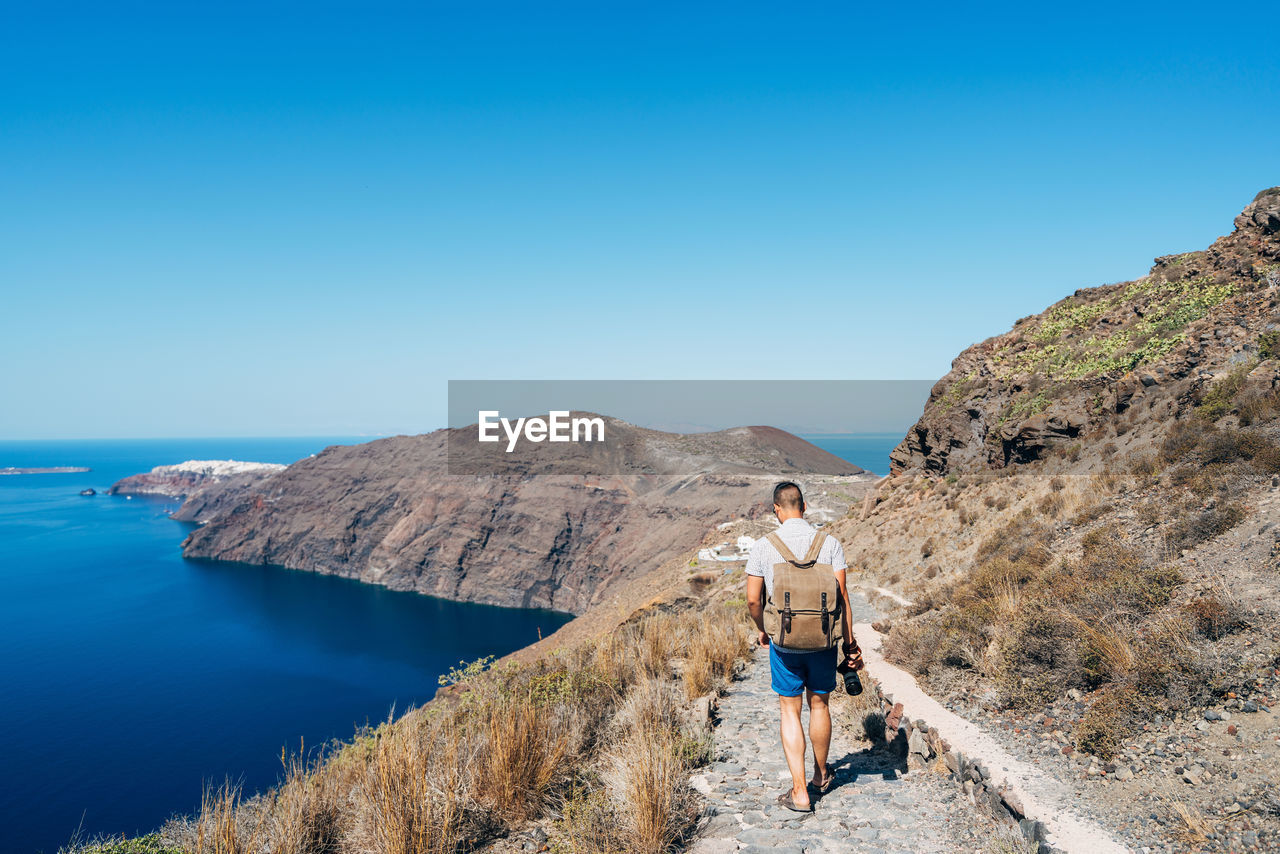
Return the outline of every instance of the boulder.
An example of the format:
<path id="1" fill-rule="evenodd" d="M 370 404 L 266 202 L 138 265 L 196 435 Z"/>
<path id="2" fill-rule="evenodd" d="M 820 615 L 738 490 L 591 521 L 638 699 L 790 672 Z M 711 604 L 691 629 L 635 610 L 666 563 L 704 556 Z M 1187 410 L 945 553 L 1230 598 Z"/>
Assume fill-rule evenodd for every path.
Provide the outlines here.
<path id="1" fill-rule="evenodd" d="M 1005 464 L 1029 462 L 1040 458 L 1045 448 L 1054 442 L 1078 437 L 1087 422 L 1087 416 L 1076 410 L 1053 410 L 1032 416 L 1018 424 L 1007 424 L 1001 431 Z"/>
<path id="2" fill-rule="evenodd" d="M 1258 228 L 1266 234 L 1272 234 L 1280 232 L 1280 187 L 1273 187 L 1259 193 L 1250 205 L 1246 207 L 1242 213 L 1235 218 L 1234 225 L 1238 229 Z"/>

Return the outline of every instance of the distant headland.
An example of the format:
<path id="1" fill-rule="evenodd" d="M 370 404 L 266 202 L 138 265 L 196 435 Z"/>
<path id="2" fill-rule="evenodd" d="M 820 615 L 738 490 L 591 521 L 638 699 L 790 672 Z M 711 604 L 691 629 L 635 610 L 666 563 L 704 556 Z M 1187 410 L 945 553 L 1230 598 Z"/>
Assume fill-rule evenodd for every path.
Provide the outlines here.
<path id="1" fill-rule="evenodd" d="M 54 466 L 52 467 L 0 467 L 0 475 L 50 474 L 75 473 L 91 472 L 91 468 L 78 466 Z"/>

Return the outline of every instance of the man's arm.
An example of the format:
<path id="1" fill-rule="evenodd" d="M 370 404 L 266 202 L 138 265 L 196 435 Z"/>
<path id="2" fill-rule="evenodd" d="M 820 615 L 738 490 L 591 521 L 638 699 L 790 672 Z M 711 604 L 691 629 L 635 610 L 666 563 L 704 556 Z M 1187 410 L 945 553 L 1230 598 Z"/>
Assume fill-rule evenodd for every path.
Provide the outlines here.
<path id="1" fill-rule="evenodd" d="M 857 643 L 852 630 L 851 605 L 847 588 L 846 571 L 842 569 L 834 572 L 843 602 L 842 622 L 844 654 L 848 660 L 858 658 Z"/>
<path id="2" fill-rule="evenodd" d="M 764 628 L 763 618 L 764 608 L 764 594 L 765 586 L 763 577 L 754 575 L 747 575 L 747 602 L 748 612 L 759 632 L 757 643 L 761 646 L 769 646 L 769 637 Z"/>
<path id="3" fill-rule="evenodd" d="M 847 586 L 847 565 L 842 546 L 837 539 L 832 559 L 834 573 L 837 580 L 843 604 L 842 622 L 843 636 L 843 651 L 846 662 L 850 666 L 858 669 L 862 667 L 861 653 L 852 630 L 852 611 Z"/>

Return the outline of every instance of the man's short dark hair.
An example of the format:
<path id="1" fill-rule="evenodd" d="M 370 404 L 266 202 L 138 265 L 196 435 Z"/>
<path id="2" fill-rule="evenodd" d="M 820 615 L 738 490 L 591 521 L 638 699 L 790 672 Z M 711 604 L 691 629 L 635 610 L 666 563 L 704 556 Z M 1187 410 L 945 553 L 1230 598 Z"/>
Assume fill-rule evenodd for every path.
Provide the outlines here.
<path id="1" fill-rule="evenodd" d="M 777 484 L 773 491 L 773 503 L 785 509 L 801 510 L 805 504 L 800 487 L 795 482 L 785 481 Z"/>

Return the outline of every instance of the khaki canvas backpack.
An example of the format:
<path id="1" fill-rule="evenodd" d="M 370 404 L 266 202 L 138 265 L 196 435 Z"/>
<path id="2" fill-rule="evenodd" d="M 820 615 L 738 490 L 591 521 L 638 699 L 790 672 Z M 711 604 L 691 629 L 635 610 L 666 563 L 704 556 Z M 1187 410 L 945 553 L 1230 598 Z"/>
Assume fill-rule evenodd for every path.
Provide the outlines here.
<path id="1" fill-rule="evenodd" d="M 797 560 L 775 531 L 767 536 L 785 562 L 773 566 L 773 587 L 765 611 L 765 628 L 773 643 L 783 649 L 794 651 L 814 651 L 837 647 L 842 639 L 843 598 L 831 564 L 818 564 L 817 560 L 827 535 L 820 530 L 815 536 L 803 560 Z"/>

